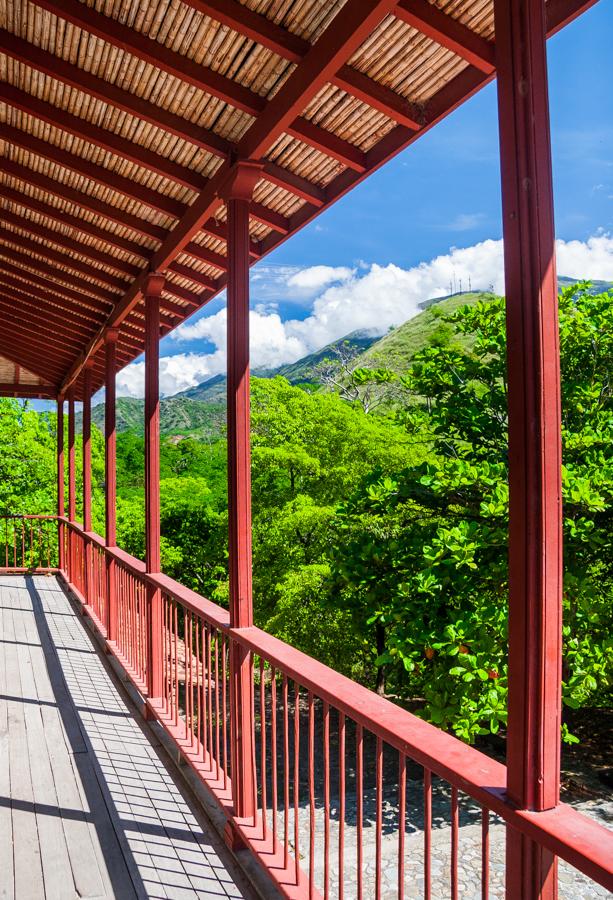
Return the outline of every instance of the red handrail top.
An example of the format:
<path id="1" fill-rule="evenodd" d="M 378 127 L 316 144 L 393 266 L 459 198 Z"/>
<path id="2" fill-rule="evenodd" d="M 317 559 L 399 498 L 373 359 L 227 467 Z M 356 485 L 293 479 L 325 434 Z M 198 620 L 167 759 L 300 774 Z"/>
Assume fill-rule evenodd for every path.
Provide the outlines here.
<path id="1" fill-rule="evenodd" d="M 536 840 L 604 886 L 613 889 L 613 834 L 601 825 L 565 804 L 544 812 L 519 811 L 506 797 L 506 767 L 455 737 L 439 729 L 255 626 L 241 629 L 228 629 L 231 638 L 253 652 L 263 657 L 277 669 L 396 749 L 456 787 L 499 815 L 512 826 Z"/>
<path id="2" fill-rule="evenodd" d="M 148 574 L 144 577 L 148 582 L 159 588 L 164 592 L 180 602 L 187 610 L 206 619 L 208 623 L 220 630 L 228 631 L 230 622 L 229 612 L 211 601 L 201 596 L 194 591 L 178 583 L 168 576 L 162 573 Z"/>

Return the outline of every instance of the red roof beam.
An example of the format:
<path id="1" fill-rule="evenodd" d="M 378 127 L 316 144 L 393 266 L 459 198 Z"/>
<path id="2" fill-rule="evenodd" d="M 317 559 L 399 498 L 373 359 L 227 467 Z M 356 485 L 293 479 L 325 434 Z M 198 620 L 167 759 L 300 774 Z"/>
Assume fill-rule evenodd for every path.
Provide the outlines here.
<path id="1" fill-rule="evenodd" d="M 4 383 L 0 383 L 0 396 L 6 397 L 8 396 L 16 398 L 49 399 L 55 399 L 57 392 L 57 386 L 50 384 L 43 384 L 37 385 Z"/>
<path id="2" fill-rule="evenodd" d="M 136 143 L 99 126 L 95 125 L 56 106 L 40 99 L 7 83 L 0 83 L 0 99 L 12 107 L 52 126 L 79 138 L 185 187 L 195 190 L 201 190 L 205 179 L 196 172 L 172 161 Z"/>
<path id="3" fill-rule="evenodd" d="M 195 242 L 189 242 L 184 248 L 183 253 L 203 262 L 211 265 L 223 272 L 227 271 L 228 267 L 228 261 L 227 257 Z"/>
<path id="4" fill-rule="evenodd" d="M 159 43 L 111 18 L 100 13 L 76 0 L 33 0 L 38 6 L 117 47 L 169 74 L 257 118 L 270 104 L 266 99 L 234 81 L 163 46 Z M 304 127 L 320 132 L 319 143 L 322 147 L 328 142 L 328 149 L 321 151 L 335 158 L 339 139 L 329 140 L 335 136 L 299 117 L 301 110 L 297 110 L 293 116 L 291 133 L 306 141 Z M 390 10 L 393 5 L 384 1 Z M 368 35 L 364 34 L 362 40 Z"/>
<path id="5" fill-rule="evenodd" d="M 31 361 L 38 358 L 43 365 L 51 371 L 52 367 L 55 374 L 60 374 L 70 363 L 72 356 L 70 351 L 63 353 L 47 343 L 45 337 L 38 332 L 31 334 L 26 334 L 14 327 L 6 339 L 8 346 L 13 346 L 25 357 L 27 353 Z"/>
<path id="6" fill-rule="evenodd" d="M 48 194 L 55 196 L 123 227 L 131 230 L 148 238 L 161 242 L 167 237 L 167 230 L 88 194 L 61 183 L 56 180 L 7 158 L 2 158 L 0 162 L 0 172 L 10 175 L 24 183 L 35 187 Z"/>
<path id="7" fill-rule="evenodd" d="M 63 376 L 63 368 L 52 364 L 45 365 L 47 370 L 43 371 L 42 362 L 42 355 L 38 353 L 33 354 L 28 350 L 4 335 L 0 334 L 0 354 L 28 369 L 34 374 L 46 381 L 51 380 L 60 384 Z"/>
<path id="8" fill-rule="evenodd" d="M 483 38 L 427 0 L 400 0 L 395 11 L 396 16 L 442 46 L 456 54 L 488 76 L 495 71 L 495 48 L 493 43 Z"/>
<path id="9" fill-rule="evenodd" d="M 198 147 L 224 158 L 231 154 L 234 145 L 209 130 L 200 128 L 181 117 L 117 87 L 27 42 L 4 29 L 0 29 L 0 51 L 32 68 L 99 100 L 108 103 L 140 120 L 145 121 Z M 264 169 L 266 179 L 317 205 L 321 205 L 321 189 L 316 185 L 273 163 L 267 163 Z"/>
<path id="10" fill-rule="evenodd" d="M 320 89 L 357 49 L 380 22 L 394 8 L 394 0 L 348 0 L 277 93 L 273 103 L 268 104 L 240 141 L 238 147 L 238 159 L 260 159 L 288 127 L 299 112 L 307 106 Z M 174 258 L 192 239 L 219 206 L 219 193 L 231 170 L 225 162 L 210 181 L 205 189 L 189 208 L 152 258 L 151 267 L 153 271 L 163 271 Z M 116 325 L 133 309 L 141 294 L 146 276 L 139 276 L 116 306 L 107 320 L 105 327 Z M 84 363 L 101 345 L 104 336 L 102 330 L 71 368 L 63 382 L 63 387 L 68 387 L 78 376 Z"/>
<path id="11" fill-rule="evenodd" d="M 97 99 L 110 104 L 127 113 L 162 129 L 207 151 L 223 157 L 228 156 L 232 145 L 222 137 L 206 129 L 198 128 L 181 117 L 174 114 L 110 83 L 28 42 L 4 29 L 0 29 L 0 51 L 22 63 Z"/>
<path id="12" fill-rule="evenodd" d="M 16 333 L 30 340 L 41 342 L 47 352 L 50 350 L 56 352 L 61 359 L 66 355 L 70 358 L 77 353 L 82 345 L 80 341 L 66 331 L 60 333 L 48 327 L 44 330 L 33 320 L 28 317 L 21 316 L 15 311 L 6 306 L 2 306 L 2 319 L 11 329 L 11 338 Z"/>
<path id="13" fill-rule="evenodd" d="M 40 256 L 66 267 L 73 271 L 81 273 L 118 290 L 124 290 L 127 286 L 126 280 L 111 274 L 102 269 L 75 258 L 73 250 L 65 253 L 46 246 L 38 241 L 30 239 L 14 231 L 4 228 L 0 224 L 0 239 L 29 251 L 35 256 Z M 27 228 L 27 222 L 19 228 Z M 76 252 L 83 253 L 82 248 Z M 0 212 L 0 219 L 4 218 Z"/>
<path id="14" fill-rule="evenodd" d="M 13 264 L 16 251 L 12 251 L 13 257 L 8 253 L 4 254 L 4 249 L 0 244 L 1 269 L 23 282 L 22 289 L 35 295 L 39 287 L 55 296 L 62 297 L 73 302 L 77 309 L 85 305 L 98 314 L 103 315 L 107 314 L 111 303 L 102 301 L 94 297 L 86 296 L 79 292 L 73 290 L 67 286 L 45 277 L 37 272 L 32 272 Z"/>
<path id="15" fill-rule="evenodd" d="M 10 289 L 0 283 L 0 304 L 9 305 L 12 310 L 18 313 L 21 317 L 38 323 L 41 327 L 50 326 L 74 337 L 80 343 L 90 338 L 93 329 L 85 324 L 67 316 L 62 310 L 54 309 L 39 301 L 34 301 L 28 298 L 26 301 L 16 298 Z"/>
<path id="16" fill-rule="evenodd" d="M 54 280 L 58 280 L 62 286 L 55 285 L 54 289 L 63 292 L 65 283 L 69 288 L 75 287 L 90 297 L 99 298 L 111 306 L 119 296 L 115 293 L 105 289 L 85 278 L 72 274 L 33 256 L 8 247 L 0 243 L 0 256 L 10 261 L 15 262 L 29 270 L 33 269 Z M 31 277 L 27 271 L 23 277 Z M 78 298 L 83 296 L 79 293 Z"/>
<path id="17" fill-rule="evenodd" d="M 3 138 L 8 142 L 40 157 L 81 175 L 119 194 L 132 199 L 164 215 L 179 219 L 185 211 L 185 204 L 136 182 L 130 178 L 118 174 L 108 169 L 21 130 L 5 123 L 3 127 Z"/>
<path id="18" fill-rule="evenodd" d="M 184 0 L 187 4 L 255 41 L 280 56 L 294 63 L 300 63 L 311 47 L 310 43 L 234 0 Z M 420 118 L 418 109 L 390 90 L 348 65 L 344 65 L 329 79 L 332 83 L 398 122 L 415 129 L 419 127 Z"/>
<path id="19" fill-rule="evenodd" d="M 25 231 L 42 239 L 49 241 L 68 252 L 79 254 L 89 260 L 98 262 L 130 277 L 137 277 L 141 269 L 110 254 L 99 250 L 94 246 L 82 243 L 59 231 L 52 230 L 39 223 L 0 207 L 0 221 Z M 6 192 L 3 190 L 3 198 L 6 199 Z"/>
<path id="20" fill-rule="evenodd" d="M 122 250 L 144 259 L 148 259 L 150 254 L 148 250 L 137 243 L 118 235 L 84 219 L 80 216 L 73 215 L 53 205 L 21 192 L 2 183 L 2 199 L 10 202 L 22 208 L 35 212 L 60 224 L 70 228 L 79 233 L 93 237 L 97 240 L 105 243 L 110 247 Z M 0 169 L 0 175 L 4 174 Z"/>

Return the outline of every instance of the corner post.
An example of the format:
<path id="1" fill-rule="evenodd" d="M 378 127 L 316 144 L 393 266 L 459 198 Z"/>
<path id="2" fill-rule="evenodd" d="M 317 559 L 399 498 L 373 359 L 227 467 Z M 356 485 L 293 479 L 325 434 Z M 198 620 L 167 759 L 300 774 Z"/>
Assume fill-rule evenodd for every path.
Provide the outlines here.
<path id="1" fill-rule="evenodd" d="M 76 492 L 75 469 L 75 410 L 74 387 L 70 386 L 68 393 L 68 519 L 70 523 L 74 523 L 76 519 Z M 68 532 L 68 579 L 71 583 L 75 575 L 75 544 L 73 531 L 69 527 Z"/>
<path id="2" fill-rule="evenodd" d="M 254 188 L 261 174 L 262 165 L 251 162 L 239 162 L 233 168 L 221 194 L 226 199 L 228 220 L 227 383 L 229 557 L 230 623 L 234 629 L 249 628 L 253 623 L 251 519 L 249 324 L 249 209 Z M 233 639 L 230 646 L 232 777 L 234 811 L 236 818 L 256 818 L 257 788 L 254 768 L 253 673 L 253 655 Z"/>
<path id="3" fill-rule="evenodd" d="M 57 398 L 57 514 L 60 518 L 64 516 L 65 510 L 65 486 L 64 481 L 65 477 L 64 470 L 65 463 L 64 452 L 64 397 L 60 394 Z M 61 571 L 65 571 L 66 567 L 65 555 L 64 536 L 65 532 L 63 523 L 58 520 L 58 566 Z"/>
<path id="4" fill-rule="evenodd" d="M 92 382 L 92 361 L 88 360 L 84 368 L 83 377 L 82 445 L 82 484 L 83 506 L 83 529 L 85 533 L 91 532 L 92 528 L 91 501 L 91 404 Z M 92 587 L 93 582 L 92 573 L 92 567 L 93 563 L 91 543 L 86 537 L 84 543 L 84 597 L 86 605 L 93 606 Z"/>
<path id="5" fill-rule="evenodd" d="M 164 275 L 156 272 L 149 275 L 144 288 L 145 320 L 145 521 L 146 535 L 145 560 L 147 575 L 160 573 L 160 470 L 159 405 L 159 348 L 160 326 L 160 298 L 164 285 Z M 147 593 L 149 616 L 147 658 L 147 676 L 148 698 L 158 699 L 162 697 L 163 689 L 162 655 L 162 599 L 160 589 L 148 584 Z"/>
<path id="6" fill-rule="evenodd" d="M 562 553 L 560 375 L 552 177 L 547 76 L 545 9 L 544 0 L 494 0 L 497 59 L 507 328 L 510 516 L 509 535 L 509 687 L 507 753 L 509 798 L 521 808 L 539 811 L 555 808 L 559 801 L 561 698 Z M 509 827 L 507 838 L 507 898 L 554 900 L 557 895 L 556 857 Z"/>
<path id="7" fill-rule="evenodd" d="M 118 336 L 118 329 L 110 328 L 105 333 L 105 542 L 107 548 L 116 546 L 116 347 Z M 106 571 L 107 617 L 106 624 L 108 642 L 117 642 L 117 602 L 115 576 L 115 562 L 112 556 L 106 553 Z"/>

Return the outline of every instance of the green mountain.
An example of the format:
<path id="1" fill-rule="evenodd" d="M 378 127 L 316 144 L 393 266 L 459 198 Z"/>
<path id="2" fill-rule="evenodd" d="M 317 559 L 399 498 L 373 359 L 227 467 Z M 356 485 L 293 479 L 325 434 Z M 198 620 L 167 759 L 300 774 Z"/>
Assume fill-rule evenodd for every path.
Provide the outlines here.
<path id="1" fill-rule="evenodd" d="M 170 397 L 160 400 L 160 430 L 162 434 L 189 434 L 207 438 L 218 434 L 225 422 L 225 399 L 220 402 L 201 402 L 179 397 Z M 144 435 L 144 402 L 140 399 L 123 397 L 117 399 L 116 410 L 116 420 L 118 433 L 130 431 L 139 435 Z M 92 408 L 92 421 L 100 430 L 104 432 L 104 404 L 99 404 Z M 77 430 L 81 429 L 82 417 L 79 413 L 76 418 Z"/>
<path id="2" fill-rule="evenodd" d="M 465 292 L 442 298 L 426 301 L 421 304 L 423 311 L 403 324 L 394 329 L 374 343 L 355 359 L 358 364 L 365 367 L 384 367 L 400 373 L 407 370 L 415 354 L 426 347 L 438 331 L 442 331 L 448 328 L 440 317 L 453 313 L 462 306 L 475 304 L 480 301 L 487 302 L 493 299 L 495 295 L 484 292 Z"/>
<path id="3" fill-rule="evenodd" d="M 281 375 L 293 384 L 318 383 L 318 368 L 325 359 L 334 359 L 336 350 L 341 346 L 349 350 L 357 365 L 365 367 L 385 367 L 397 372 L 406 371 L 416 353 L 449 327 L 441 319 L 464 305 L 492 300 L 494 295 L 487 292 L 465 292 L 427 300 L 419 304 L 423 311 L 379 338 L 370 331 L 355 331 L 294 363 L 271 369 L 254 370 L 253 374 L 263 378 L 270 378 Z M 195 436 L 208 437 L 219 434 L 225 423 L 226 380 L 225 375 L 217 375 L 203 383 L 160 401 L 161 434 L 190 434 Z M 117 399 L 117 430 L 143 434 L 143 400 L 126 397 Z M 92 420 L 100 429 L 104 429 L 104 404 L 92 408 Z M 610 290 L 613 285 L 601 281 L 593 282 L 593 291 L 598 293 Z M 559 277 L 560 288 L 574 284 L 576 279 Z"/>
<path id="4" fill-rule="evenodd" d="M 369 348 L 377 341 L 379 336 L 370 331 L 364 330 L 356 330 L 338 340 L 327 345 L 320 350 L 306 356 L 296 362 L 271 369 L 252 369 L 252 375 L 263 378 L 272 378 L 278 375 L 283 376 L 292 384 L 299 384 L 317 381 L 317 368 L 325 359 L 334 358 L 336 348 L 345 345 L 353 355 L 358 355 Z M 226 377 L 222 375 L 217 375 L 200 384 L 173 396 L 179 398 L 200 401 L 225 403 L 226 393 Z"/>

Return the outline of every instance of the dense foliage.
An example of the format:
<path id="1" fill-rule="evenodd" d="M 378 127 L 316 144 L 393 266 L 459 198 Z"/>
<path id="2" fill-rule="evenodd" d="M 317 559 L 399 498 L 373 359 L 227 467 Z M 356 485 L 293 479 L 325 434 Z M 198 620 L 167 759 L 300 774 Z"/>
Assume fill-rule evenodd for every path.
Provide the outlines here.
<path id="1" fill-rule="evenodd" d="M 351 391 L 302 390 L 281 378 L 252 380 L 254 590 L 256 621 L 284 639 L 469 740 L 504 726 L 506 713 L 507 522 L 508 516 L 504 302 L 488 296 L 484 302 L 454 307 L 449 315 L 426 312 L 433 324 L 401 378 L 381 367 L 351 369 Z M 606 704 L 611 690 L 613 565 L 612 540 L 613 481 L 611 376 L 613 359 L 613 294 L 594 295 L 582 285 L 560 295 L 563 406 L 565 574 L 564 699 L 569 706 Z M 222 604 L 227 602 L 226 442 L 222 430 L 164 435 L 161 450 L 162 567 L 169 575 Z M 52 512 L 55 501 L 55 416 L 4 399 L 0 403 L 0 505 L 4 512 Z M 130 429 L 118 436 L 118 529 L 120 546 L 139 557 L 144 555 L 143 437 Z M 102 533 L 104 477 L 102 435 L 93 430 L 94 527 Z M 361 402 L 372 384 L 376 384 L 377 404 Z M 378 402 L 389 386 L 389 403 Z"/>
<path id="2" fill-rule="evenodd" d="M 506 718 L 506 674 L 508 475 L 506 416 L 506 368 L 503 300 L 460 309 L 448 319 L 454 333 L 419 353 L 403 381 L 408 400 L 399 416 L 415 442 L 428 441 L 430 450 L 426 460 L 390 475 L 372 474 L 339 511 L 334 562 L 339 597 L 362 624 L 375 623 L 385 632 L 378 663 L 387 668 L 387 687 L 406 698 L 424 697 L 424 714 L 436 724 L 452 728 L 464 738 L 498 729 Z M 601 703 L 611 687 L 613 568 L 613 479 L 611 374 L 613 370 L 613 295 L 594 295 L 582 288 L 566 290 L 560 297 L 560 335 L 562 364 L 564 537 L 565 541 L 563 697 L 568 706 Z"/>

